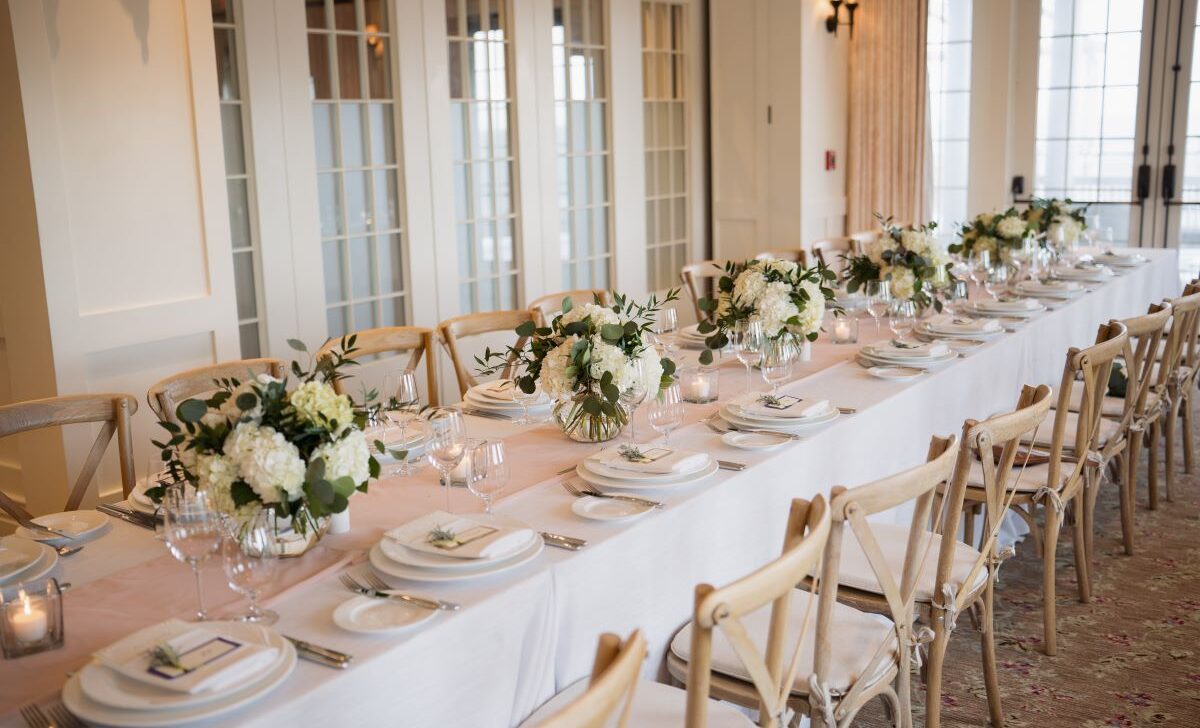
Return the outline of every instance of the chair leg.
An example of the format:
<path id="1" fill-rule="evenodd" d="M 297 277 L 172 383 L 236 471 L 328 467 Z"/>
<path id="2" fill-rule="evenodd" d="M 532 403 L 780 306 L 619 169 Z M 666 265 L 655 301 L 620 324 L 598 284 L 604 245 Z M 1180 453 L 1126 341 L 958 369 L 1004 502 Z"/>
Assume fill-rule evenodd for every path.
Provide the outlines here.
<path id="1" fill-rule="evenodd" d="M 1158 447 L 1161 425 L 1164 418 L 1161 417 L 1151 425 L 1149 440 L 1147 447 L 1148 467 L 1148 508 L 1155 511 L 1158 506 Z"/>
<path id="2" fill-rule="evenodd" d="M 1094 511 L 1099 489 L 1103 482 L 1102 475 L 1103 471 L 1097 468 L 1090 469 L 1085 477 L 1085 486 L 1082 493 L 1085 506 L 1083 513 L 1083 529 L 1086 563 L 1090 565 L 1094 559 Z"/>
<path id="3" fill-rule="evenodd" d="M 981 602 L 982 622 L 981 641 L 983 668 L 989 710 L 992 726 L 996 728 L 1001 728 L 1004 722 L 998 678 L 994 637 L 993 610 L 993 591 L 994 581 L 989 577 L 989 581 L 985 589 Z"/>
<path id="4" fill-rule="evenodd" d="M 1088 570 L 1088 554 L 1086 542 L 1087 514 L 1087 493 L 1090 489 L 1086 487 L 1073 497 L 1075 516 L 1073 525 L 1074 539 L 1073 548 L 1075 559 L 1079 597 L 1079 601 L 1085 603 L 1090 602 L 1090 584 Z"/>
<path id="5" fill-rule="evenodd" d="M 1134 547 L 1134 513 L 1136 490 L 1136 481 L 1140 443 L 1141 439 L 1140 433 L 1133 433 L 1128 442 L 1127 451 L 1124 456 L 1123 467 L 1120 483 L 1120 512 L 1124 550 L 1127 555 L 1132 555 Z"/>
<path id="6" fill-rule="evenodd" d="M 1190 400 L 1190 387 L 1189 390 L 1189 395 L 1183 398 L 1182 409 L 1182 440 L 1184 460 L 1184 472 L 1189 474 L 1193 473 L 1194 459 L 1193 430 L 1193 417 L 1192 406 Z"/>
<path id="7" fill-rule="evenodd" d="M 1172 406 L 1165 424 L 1165 497 L 1168 502 L 1172 501 L 1172 496 L 1175 478 L 1175 441 L 1179 412 L 1179 404 L 1177 400 Z"/>
<path id="8" fill-rule="evenodd" d="M 1059 528 L 1061 523 L 1061 514 L 1057 513 L 1052 506 L 1043 509 L 1045 513 L 1043 544 L 1043 596 L 1044 630 L 1044 650 L 1047 655 L 1053 656 L 1057 653 L 1055 588 L 1055 558 Z"/>
<path id="9" fill-rule="evenodd" d="M 928 658 L 924 666 L 926 674 L 926 715 L 925 728 L 940 728 L 940 703 L 942 684 L 942 678 L 945 655 L 951 633 L 946 629 L 941 621 L 942 610 L 936 610 L 932 619 L 934 634 L 934 639 L 930 645 Z"/>

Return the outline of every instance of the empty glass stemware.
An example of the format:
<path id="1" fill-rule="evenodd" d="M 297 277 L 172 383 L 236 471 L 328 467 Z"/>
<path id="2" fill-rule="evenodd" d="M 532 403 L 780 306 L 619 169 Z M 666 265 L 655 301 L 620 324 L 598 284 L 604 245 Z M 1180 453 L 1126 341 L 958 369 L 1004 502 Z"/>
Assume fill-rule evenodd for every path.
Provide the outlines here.
<path id="1" fill-rule="evenodd" d="M 387 476 L 407 477 L 415 472 L 420 461 L 414 461 L 414 452 L 426 442 L 429 436 L 429 427 L 427 422 L 419 415 L 412 411 L 396 410 L 385 413 L 382 439 L 388 454 L 396 460 L 396 467 L 388 469 Z"/>
<path id="2" fill-rule="evenodd" d="M 779 387 L 791 377 L 794 363 L 798 355 L 798 348 L 794 341 L 788 335 L 779 338 L 768 340 L 763 348 L 761 371 L 764 380 L 772 389 L 772 397 L 777 399 L 779 395 Z"/>
<path id="3" fill-rule="evenodd" d="M 507 485 L 510 472 L 509 464 L 505 456 L 504 443 L 500 441 L 483 441 L 472 448 L 470 455 L 470 470 L 467 481 L 468 489 L 475 495 L 483 500 L 486 513 L 492 514 L 492 501 Z"/>
<path id="4" fill-rule="evenodd" d="M 760 362 L 762 348 L 765 338 L 761 321 L 745 319 L 737 322 L 729 334 L 730 341 L 734 347 L 738 360 L 744 365 L 746 373 L 746 388 L 748 392 L 752 389 L 752 380 L 751 367 Z"/>
<path id="5" fill-rule="evenodd" d="M 466 438 L 461 413 L 456 409 L 438 409 L 428 419 L 430 431 L 426 447 L 426 453 L 430 461 L 439 471 L 445 490 L 447 511 L 451 511 L 451 472 L 463 460 L 466 450 Z"/>
<path id="6" fill-rule="evenodd" d="M 676 334 L 678 327 L 677 311 L 672 307 L 660 309 L 653 324 L 653 332 L 662 345 L 666 358 L 673 358 L 673 353 L 676 347 Z"/>
<path id="7" fill-rule="evenodd" d="M 247 597 L 249 604 L 247 612 L 239 620 L 264 624 L 274 624 L 278 619 L 278 613 L 262 609 L 258 604 L 258 597 L 272 582 L 275 576 L 278 559 L 274 541 L 276 537 L 273 511 L 262 509 L 249 519 L 230 523 L 230 528 L 222 545 L 222 564 L 228 583 L 231 588 Z"/>
<path id="8" fill-rule="evenodd" d="M 984 286 L 986 291 L 994 299 L 998 299 L 998 294 L 1006 288 L 1009 281 L 1009 269 L 1007 265 L 1001 263 L 994 266 L 989 270 Z"/>
<path id="9" fill-rule="evenodd" d="M 880 318 L 887 313 L 892 299 L 890 281 L 885 280 L 866 281 L 864 292 L 867 298 L 866 305 L 867 312 L 874 320 L 876 331 L 880 331 Z"/>
<path id="10" fill-rule="evenodd" d="M 529 406 L 538 400 L 540 394 L 536 388 L 532 393 L 528 393 L 520 388 L 517 377 L 514 377 L 508 380 L 513 401 L 522 408 L 522 414 L 520 418 L 515 424 L 532 424 L 533 422 L 529 415 Z"/>
<path id="11" fill-rule="evenodd" d="M 619 402 L 627 413 L 628 429 L 627 433 L 629 444 L 636 444 L 634 418 L 638 407 L 643 403 L 647 395 L 647 390 L 644 378 L 644 371 L 641 359 L 636 358 L 629 361 L 630 380 L 625 388 L 620 393 Z"/>
<path id="12" fill-rule="evenodd" d="M 657 432 L 664 436 L 664 444 L 669 447 L 670 433 L 682 423 L 684 415 L 684 409 L 679 384 L 674 382 L 667 387 L 663 388 L 651 402 L 648 411 L 648 417 L 651 427 Z"/>
<path id="13" fill-rule="evenodd" d="M 978 286 L 984 286 L 988 278 L 988 274 L 992 267 L 992 260 L 991 251 L 985 250 L 972 251 L 970 263 L 970 278 Z"/>
<path id="14" fill-rule="evenodd" d="M 383 405 L 386 410 L 409 410 L 419 408 L 420 404 L 415 373 L 410 369 L 390 371 L 385 377 L 383 392 Z"/>
<path id="15" fill-rule="evenodd" d="M 889 315 L 889 328 L 898 340 L 904 340 L 912 331 L 916 323 L 916 304 L 910 299 L 897 299 L 893 301 Z"/>
<path id="16" fill-rule="evenodd" d="M 213 508 L 207 492 L 187 487 L 169 489 L 163 497 L 163 536 L 170 552 L 176 559 L 188 564 L 192 568 L 195 579 L 198 608 L 195 619 L 203 622 L 208 618 L 203 600 L 200 564 L 214 555 L 221 546 L 223 532 L 220 515 Z"/>

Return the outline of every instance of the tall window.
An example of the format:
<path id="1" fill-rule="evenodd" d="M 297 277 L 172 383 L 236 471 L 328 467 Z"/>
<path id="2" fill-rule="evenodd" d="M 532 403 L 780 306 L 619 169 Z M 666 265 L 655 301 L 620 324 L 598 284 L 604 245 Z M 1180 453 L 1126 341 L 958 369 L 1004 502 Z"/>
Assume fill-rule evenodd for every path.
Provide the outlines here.
<path id="1" fill-rule="evenodd" d="M 1101 1 L 1042 0 L 1039 63 L 1035 180 L 1035 194 L 1084 201 L 1127 202 L 1131 200 L 1141 47 L 1142 0 L 1119 0 Z M 1099 205 L 1092 208 L 1103 226 L 1112 228 L 1115 242 L 1124 242 L 1128 238 L 1130 205 Z"/>
<path id="2" fill-rule="evenodd" d="M 514 171 L 515 151 L 511 131 L 511 43 L 507 0 L 446 0 L 447 26 L 449 42 L 449 79 L 451 106 L 461 308 L 465 312 L 516 308 L 519 266 L 515 241 L 517 201 Z"/>
<path id="3" fill-rule="evenodd" d="M 689 257 L 690 241 L 687 116 L 685 24 L 685 7 L 674 3 L 648 0 L 642 4 L 643 72 L 645 144 L 647 279 L 649 290 L 659 290 L 671 287 Z"/>
<path id="4" fill-rule="evenodd" d="M 1200 44 L 1200 22 L 1192 30 L 1194 39 L 1187 122 L 1182 184 L 1180 188 L 1180 199 L 1185 202 L 1195 203 L 1200 202 Z M 1200 205 L 1180 205 L 1179 238 L 1180 272 L 1181 282 L 1186 283 L 1195 277 L 1200 267 Z"/>
<path id="5" fill-rule="evenodd" d="M 932 208 L 933 220 L 946 229 L 968 219 L 967 203 L 970 117 L 972 0 L 929 0 L 927 50 L 932 148 L 933 190 Z"/>
<path id="6" fill-rule="evenodd" d="M 560 237 L 564 285 L 570 288 L 608 288 L 612 255 L 610 235 L 610 147 L 608 122 L 607 41 L 605 29 L 606 5 L 605 0 L 553 0 L 554 24 L 552 30 L 559 208 L 562 212 Z"/>
<path id="7" fill-rule="evenodd" d="M 215 50 L 232 249 L 240 349 L 243 358 L 256 358 L 262 355 L 262 342 L 265 327 L 261 321 L 259 293 L 261 286 L 257 227 L 253 222 L 252 181 L 248 155 L 248 121 L 243 104 L 239 28 L 240 17 L 236 14 L 237 4 L 232 0 L 213 0 L 212 5 Z"/>
<path id="8" fill-rule="evenodd" d="M 403 324 L 407 316 L 405 285 L 406 265 L 400 199 L 401 181 L 397 159 L 398 138 L 392 76 L 393 50 L 386 0 L 306 0 L 311 92 L 313 107 L 328 334 L 335 337 L 356 329 Z"/>

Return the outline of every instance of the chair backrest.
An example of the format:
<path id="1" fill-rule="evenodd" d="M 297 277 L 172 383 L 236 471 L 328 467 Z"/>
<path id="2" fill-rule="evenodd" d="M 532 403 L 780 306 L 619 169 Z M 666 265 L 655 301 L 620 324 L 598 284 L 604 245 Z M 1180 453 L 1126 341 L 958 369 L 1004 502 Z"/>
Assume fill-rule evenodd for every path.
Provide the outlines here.
<path id="1" fill-rule="evenodd" d="M 628 725 L 633 696 L 641 667 L 647 652 L 646 642 L 640 631 L 635 631 L 623 643 L 616 634 L 604 633 L 600 638 L 590 680 L 587 689 L 558 712 L 538 724 L 538 728 L 597 728 L 613 726 L 623 728 Z"/>
<path id="2" fill-rule="evenodd" d="M 840 278 L 843 276 L 847 266 L 845 258 L 859 253 L 861 249 L 859 242 L 849 237 L 832 237 L 818 240 L 812 244 L 812 251 L 816 258 Z"/>
<path id="3" fill-rule="evenodd" d="M 1137 422 L 1137 430 L 1141 431 L 1148 422 L 1149 412 L 1149 395 L 1155 383 L 1155 361 L 1160 351 L 1160 346 L 1165 328 L 1172 315 L 1172 305 L 1165 303 L 1150 305 L 1147 314 L 1122 320 L 1127 329 L 1128 336 L 1122 355 L 1126 365 L 1127 379 L 1121 424 L 1123 428 Z"/>
<path id="4" fill-rule="evenodd" d="M 848 237 L 853 240 L 860 250 L 864 246 L 877 240 L 882 233 L 877 229 L 871 229 L 850 234 Z"/>
<path id="5" fill-rule="evenodd" d="M 86 394 L 55 397 L 21 402 L 0 406 L 0 438 L 32 430 L 81 423 L 103 423 L 101 428 L 69 494 L 64 510 L 70 511 L 78 509 L 114 432 L 117 436 L 123 495 L 128 497 L 135 483 L 130 417 L 137 411 L 137 400 L 128 394 Z M 30 513 L 0 491 L 0 508 L 19 519 L 29 518 Z"/>
<path id="6" fill-rule="evenodd" d="M 516 345 L 518 349 L 523 348 L 528 339 L 524 337 L 517 337 L 514 331 L 519 325 L 534 320 L 534 313 L 530 310 L 503 310 L 463 315 L 441 322 L 438 327 L 442 341 L 454 368 L 461 395 L 465 395 L 467 391 L 478 383 L 471 373 L 471 357 L 464 362 L 460 346 L 460 339 L 492 333 L 506 331 L 512 333 L 517 340 Z M 512 373 L 513 363 L 511 359 L 500 374 L 501 378 L 509 378 Z"/>
<path id="7" fill-rule="evenodd" d="M 683 266 L 680 273 L 680 278 L 692 301 L 697 322 L 703 321 L 708 318 L 708 314 L 700 309 L 699 302 L 702 298 L 715 296 L 716 291 L 715 282 L 725 274 L 725 261 L 708 260 Z"/>
<path id="8" fill-rule="evenodd" d="M 406 368 L 415 371 L 424 356 L 427 376 L 427 403 L 431 406 L 439 406 L 437 365 L 434 345 L 436 334 L 433 329 L 413 326 L 399 326 L 368 329 L 351 333 L 356 337 L 354 352 L 350 359 L 384 353 L 398 353 L 411 352 Z M 337 339 L 329 339 L 317 353 L 318 359 L 330 356 L 332 352 L 340 347 L 341 341 Z M 334 381 L 333 386 L 339 394 L 344 393 L 342 381 Z"/>
<path id="9" fill-rule="evenodd" d="M 600 289 L 577 289 L 544 295 L 535 299 L 529 303 L 527 307 L 534 315 L 534 319 L 538 326 L 547 326 L 552 319 L 561 312 L 564 299 L 569 298 L 573 304 L 586 303 L 592 303 L 598 299 L 601 305 L 608 306 L 612 304 L 612 299 L 609 291 Z"/>
<path id="10" fill-rule="evenodd" d="M 282 379 L 286 373 L 285 365 L 281 360 L 270 358 L 259 358 L 224 362 L 192 369 L 169 376 L 151 385 L 146 394 L 147 403 L 161 421 L 167 421 L 179 424 L 176 412 L 178 404 L 197 395 L 214 391 L 219 387 L 214 381 L 222 379 L 234 379 L 245 382 L 261 374 L 267 374 Z"/>
<path id="11" fill-rule="evenodd" d="M 773 259 L 789 261 L 796 263 L 803 267 L 808 267 L 808 253 L 803 249 L 795 248 L 797 249 L 782 249 L 770 250 L 760 253 L 754 257 L 757 260 L 769 260 Z"/>
<path id="12" fill-rule="evenodd" d="M 781 556 L 739 580 L 718 589 L 703 583 L 696 588 L 691 650 L 688 662 L 688 686 L 686 727 L 705 728 L 711 679 L 712 636 L 717 629 L 721 630 L 744 666 L 760 699 L 759 726 L 776 728 L 790 696 L 802 638 L 809 622 L 816 620 L 816 614 L 806 615 L 797 635 L 787 635 L 790 600 L 796 586 L 815 570 L 825 547 L 830 527 L 830 517 L 824 498 L 819 495 L 811 503 L 797 498 L 792 502 Z M 743 618 L 769 604 L 772 611 L 765 653 L 761 652 L 745 628 Z M 795 646 L 791 653 L 786 650 L 788 643 Z"/>
<path id="13" fill-rule="evenodd" d="M 1198 349 L 1196 339 L 1200 329 L 1200 286 L 1193 283 L 1185 287 L 1183 296 L 1166 300 L 1172 309 L 1170 328 L 1161 357 L 1161 362 L 1155 384 L 1156 387 L 1163 388 L 1178 384 L 1175 380 L 1182 365 L 1190 366 L 1195 372 Z"/>
<path id="14" fill-rule="evenodd" d="M 833 643 L 839 638 L 832 617 L 838 590 L 841 551 L 847 523 L 878 583 L 896 631 L 898 659 L 889 653 L 889 642 L 882 642 L 871 657 L 862 675 L 878 674 L 879 669 L 890 663 L 903 675 L 908 671 L 918 577 L 923 572 L 931 550 L 930 540 L 924 537 L 938 486 L 949 479 L 959 453 L 954 437 L 931 439 L 926 462 L 916 467 L 849 490 L 839 486 L 832 489 L 830 503 L 831 527 L 820 579 L 814 671 L 818 678 L 828 674 L 831 667 Z M 896 583 L 892 569 L 880 547 L 867 518 L 910 502 L 914 505 L 900 583 Z M 853 684 L 839 700 L 839 707 L 858 704 L 869 686 L 861 681 Z"/>

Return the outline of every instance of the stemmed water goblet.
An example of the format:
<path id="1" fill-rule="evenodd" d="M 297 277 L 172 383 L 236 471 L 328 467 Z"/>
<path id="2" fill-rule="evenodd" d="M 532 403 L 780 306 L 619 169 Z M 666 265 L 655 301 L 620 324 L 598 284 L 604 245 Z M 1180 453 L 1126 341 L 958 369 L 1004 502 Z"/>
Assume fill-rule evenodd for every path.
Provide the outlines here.
<path id="1" fill-rule="evenodd" d="M 680 388 L 678 382 L 673 382 L 667 387 L 663 388 L 651 402 L 648 411 L 648 419 L 651 426 L 655 431 L 663 435 L 665 445 L 669 447 L 670 433 L 682 424 L 684 412 Z"/>
<path id="2" fill-rule="evenodd" d="M 230 519 L 228 531 L 222 545 L 222 565 L 228 583 L 231 588 L 247 597 L 250 604 L 246 613 L 239 620 L 267 625 L 274 624 L 278 619 L 278 613 L 260 608 L 258 601 L 259 595 L 273 582 L 278 562 L 278 554 L 275 545 L 274 511 L 263 509 L 245 519 Z"/>
<path id="3" fill-rule="evenodd" d="M 991 268 L 984 283 L 985 290 L 994 299 L 998 299 L 998 295 L 1007 287 L 1010 278 L 1008 266 L 1002 263 L 998 263 Z"/>
<path id="4" fill-rule="evenodd" d="M 761 367 L 761 373 L 764 380 L 771 388 L 771 397 L 778 400 L 779 387 L 791 377 L 794 363 L 798 355 L 798 349 L 796 344 L 787 334 L 779 338 L 768 340 L 763 347 Z"/>
<path id="5" fill-rule="evenodd" d="M 880 318 L 887 314 L 892 300 L 890 281 L 886 280 L 872 280 L 865 283 L 866 307 L 867 312 L 875 322 L 876 333 L 880 330 Z"/>
<path id="6" fill-rule="evenodd" d="M 980 250 L 972 252 L 970 260 L 970 279 L 978 286 L 985 286 L 990 271 L 992 267 L 992 260 L 991 251 L 985 250 Z"/>
<path id="7" fill-rule="evenodd" d="M 451 511 L 451 472 L 463 459 L 466 453 L 466 437 L 462 417 L 459 411 L 454 409 L 438 409 L 427 419 L 430 431 L 426 447 L 426 453 L 430 461 L 439 471 L 445 490 L 447 511 Z"/>
<path id="8" fill-rule="evenodd" d="M 671 307 L 659 310 L 652 326 L 652 330 L 658 340 L 663 345 L 664 355 L 668 358 L 672 358 L 676 347 L 676 334 L 678 327 L 678 320 L 676 310 Z"/>
<path id="9" fill-rule="evenodd" d="M 889 327 L 897 340 L 903 341 L 914 329 L 916 322 L 916 303 L 909 299 L 895 299 L 889 313 Z"/>
<path id="10" fill-rule="evenodd" d="M 493 500 L 507 485 L 510 473 L 510 467 L 505 454 L 503 441 L 484 441 L 475 445 L 470 452 L 470 466 L 467 481 L 469 491 L 484 501 L 485 513 L 491 514 Z"/>
<path id="11" fill-rule="evenodd" d="M 746 391 L 752 390 L 752 380 L 751 367 L 761 362 L 762 349 L 765 337 L 761 321 L 745 319 L 736 322 L 730 333 L 730 340 L 733 345 L 738 359 L 745 367 L 746 375 Z"/>
<path id="12" fill-rule="evenodd" d="M 214 555 L 220 548 L 223 534 L 220 514 L 214 509 L 207 491 L 186 487 L 168 489 L 163 498 L 163 536 L 170 552 L 176 559 L 190 565 L 194 574 L 198 608 L 195 619 L 203 622 L 208 618 L 203 599 L 200 565 Z"/>
<path id="13" fill-rule="evenodd" d="M 630 445 L 636 445 L 635 430 L 635 416 L 637 409 L 644 401 L 647 395 L 647 388 L 644 379 L 644 371 L 641 359 L 636 358 L 629 361 L 629 381 L 624 389 L 620 391 L 619 402 L 627 414 L 628 424 L 628 440 Z"/>
<path id="14" fill-rule="evenodd" d="M 516 376 L 508 380 L 511 395 L 513 402 L 521 407 L 522 413 L 520 419 L 516 420 L 515 424 L 527 425 L 528 424 L 533 424 L 534 420 L 529 416 L 529 407 L 538 400 L 540 393 L 535 387 L 534 392 L 527 392 L 522 389 Z"/>

